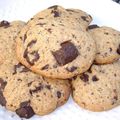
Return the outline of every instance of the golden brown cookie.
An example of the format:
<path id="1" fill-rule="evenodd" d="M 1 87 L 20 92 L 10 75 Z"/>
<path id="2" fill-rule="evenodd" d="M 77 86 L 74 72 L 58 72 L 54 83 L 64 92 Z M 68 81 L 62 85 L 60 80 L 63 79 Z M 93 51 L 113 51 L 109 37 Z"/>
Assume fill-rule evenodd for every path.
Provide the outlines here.
<path id="1" fill-rule="evenodd" d="M 111 64 L 103 65 L 95 65 L 91 66 L 91 68 L 86 72 L 76 77 L 72 82 L 73 93 L 72 94 L 74 101 L 80 106 L 86 109 L 93 111 L 102 111 L 109 110 L 119 105 L 120 105 L 120 61 L 118 61 L 116 62 Z"/>

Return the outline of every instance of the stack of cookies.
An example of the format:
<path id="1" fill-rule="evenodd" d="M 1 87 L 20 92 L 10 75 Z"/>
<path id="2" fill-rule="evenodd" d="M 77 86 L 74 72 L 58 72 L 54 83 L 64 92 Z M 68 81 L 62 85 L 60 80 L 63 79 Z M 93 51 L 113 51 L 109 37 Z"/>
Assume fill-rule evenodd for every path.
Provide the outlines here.
<path id="1" fill-rule="evenodd" d="M 19 21 L 14 21 L 10 23 L 6 21 L 1 21 L 0 26 L 0 93 L 0 104 L 8 109 L 17 113 L 21 117 L 29 118 L 36 114 L 41 115 L 45 115 L 53 111 L 58 107 L 66 103 L 71 93 L 74 100 L 77 104 L 86 109 L 94 111 L 102 111 L 110 109 L 120 104 L 120 64 L 119 60 L 120 56 L 120 32 L 111 28 L 103 26 L 104 27 L 100 27 L 96 25 L 88 25 L 92 22 L 92 17 L 85 12 L 77 9 L 66 9 L 60 6 L 53 6 L 40 12 L 34 16 L 26 23 Z"/>

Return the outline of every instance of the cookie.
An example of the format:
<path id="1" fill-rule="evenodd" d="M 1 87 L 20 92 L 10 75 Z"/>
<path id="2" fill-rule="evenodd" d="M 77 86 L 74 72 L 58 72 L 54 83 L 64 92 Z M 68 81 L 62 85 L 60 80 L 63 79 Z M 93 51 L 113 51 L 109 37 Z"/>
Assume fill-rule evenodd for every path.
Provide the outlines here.
<path id="1" fill-rule="evenodd" d="M 64 26 L 60 26 L 54 21 L 50 21 L 48 22 L 44 22 L 44 25 L 40 26 L 41 22 L 36 24 L 36 25 L 30 27 L 26 25 L 26 26 L 21 32 L 17 38 L 17 54 L 18 60 L 33 71 L 41 75 L 51 78 L 67 79 L 86 71 L 91 65 L 95 57 L 96 50 L 96 46 L 94 41 L 91 37 L 87 32 L 80 31 L 66 28 Z"/>
<path id="2" fill-rule="evenodd" d="M 64 26 L 68 28 L 77 29 L 81 29 L 86 30 L 86 29 L 92 20 L 92 17 L 85 12 L 81 10 L 75 9 L 66 9 L 60 6 L 54 5 L 56 6 L 52 6 L 47 9 L 44 10 L 40 12 L 34 16 L 33 15 L 32 22 L 30 19 L 29 24 L 29 25 L 33 25 L 34 24 L 33 20 L 39 23 L 41 20 L 42 19 L 49 19 L 49 21 L 53 20 L 57 22 L 60 26 Z"/>
<path id="3" fill-rule="evenodd" d="M 2 46 L 6 43 L 8 43 L 7 50 L 5 46 L 4 52 L 5 51 L 10 54 L 8 58 L 0 65 L 0 104 L 8 109 L 12 111 L 15 111 L 20 117 L 29 118 L 33 116 L 34 114 L 43 115 L 47 114 L 53 111 L 58 107 L 66 103 L 67 99 L 69 98 L 70 92 L 70 84 L 68 80 L 54 80 L 45 78 L 34 73 L 20 63 L 16 58 L 16 51 L 15 53 L 16 43 L 15 39 L 16 37 L 16 31 L 15 31 L 12 34 L 11 29 L 7 28 L 2 29 L 6 29 L 3 35 L 5 37 L 4 41 L 0 43 L 1 47 Z M 18 31 L 22 30 L 17 26 L 16 26 L 15 30 L 17 29 L 17 31 Z M 8 32 L 10 33 L 8 34 L 4 34 Z M 12 36 L 11 38 L 8 36 Z M 24 25 L 20 26 L 23 27 L 23 26 Z M 2 41 L 1 38 L 0 41 Z"/>
<path id="4" fill-rule="evenodd" d="M 82 74 L 73 79 L 72 84 L 73 91 L 72 94 L 74 101 L 80 106 L 86 109 L 93 111 L 102 111 L 109 110 L 119 105 L 120 105 L 120 61 L 117 61 L 117 62 L 109 64 L 103 65 L 93 65 L 89 70 L 89 71 Z"/>
<path id="5" fill-rule="evenodd" d="M 76 23 L 78 23 L 82 29 L 82 30 L 86 30 L 86 29 L 91 22 L 92 20 L 92 16 L 85 12 L 81 10 L 77 9 L 66 9 L 68 12 L 70 16 L 70 18 L 76 19 Z M 75 21 L 74 19 L 73 21 Z M 68 21 L 69 21 L 69 20 L 68 19 Z"/>
<path id="6" fill-rule="evenodd" d="M 115 61 L 120 58 L 120 32 L 112 28 L 104 26 L 100 27 L 96 26 L 97 25 L 93 25 L 88 27 L 89 32 L 93 37 L 96 43 L 97 48 L 97 52 L 95 60 L 96 63 L 100 64 L 104 64 L 111 63 Z"/>
<path id="7" fill-rule="evenodd" d="M 0 46 L 1 44 L 0 49 L 0 64 L 2 64 L 7 58 L 11 56 L 10 53 L 11 55 L 11 51 L 9 49 L 10 46 L 11 48 L 14 42 L 13 40 L 10 39 L 16 39 L 15 38 L 18 33 L 19 31 L 20 33 L 20 29 L 24 26 L 25 23 L 24 23 L 20 21 L 15 21 L 10 23 L 7 21 L 1 21 L 0 24 Z M 7 35 L 8 36 L 10 37 L 8 39 Z M 6 39 L 7 36 L 7 40 Z M 11 40 L 11 42 L 9 41 Z"/>

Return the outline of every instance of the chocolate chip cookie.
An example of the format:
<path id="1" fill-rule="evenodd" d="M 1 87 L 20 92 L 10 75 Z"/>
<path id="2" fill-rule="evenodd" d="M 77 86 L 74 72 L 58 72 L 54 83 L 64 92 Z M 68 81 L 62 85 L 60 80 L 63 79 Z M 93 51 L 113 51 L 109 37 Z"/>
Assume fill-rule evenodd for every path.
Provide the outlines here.
<path id="1" fill-rule="evenodd" d="M 69 29 L 63 26 L 59 26 L 56 21 L 42 20 L 41 19 L 42 22 L 35 24 L 37 25 L 31 26 L 27 25 L 23 28 L 21 32 L 17 38 L 17 52 L 18 60 L 20 61 L 29 68 L 33 71 L 41 75 L 51 78 L 56 78 L 65 79 L 70 78 L 83 72 L 87 70 L 91 65 L 95 57 L 96 50 L 96 46 L 94 41 L 88 33 L 78 30 Z"/>
<path id="2" fill-rule="evenodd" d="M 0 46 L 1 44 L 0 49 L 0 63 L 1 65 L 4 61 L 5 62 L 6 59 L 11 56 L 10 53 L 11 55 L 11 50 L 9 50 L 10 46 L 11 48 L 12 46 L 15 41 L 11 40 L 14 39 L 15 39 L 16 35 L 18 34 L 20 30 L 24 25 L 26 23 L 19 21 L 15 21 L 10 23 L 7 21 L 1 21 L 0 24 Z M 6 38 L 7 36 L 7 40 Z"/>
<path id="3" fill-rule="evenodd" d="M 120 32 L 112 28 L 104 26 L 100 27 L 97 26 L 97 25 L 93 25 L 88 27 L 89 32 L 93 37 L 96 43 L 97 48 L 97 52 L 95 60 L 96 63 L 101 64 L 111 63 L 115 61 L 120 58 Z"/>
<path id="4" fill-rule="evenodd" d="M 41 76 L 37 75 L 21 64 L 16 58 L 16 54 L 15 50 L 16 44 L 16 40 L 15 40 L 17 33 L 21 30 L 19 26 L 23 27 L 23 22 L 17 22 L 17 24 L 13 22 L 8 24 L 12 25 L 10 27 L 14 24 L 14 28 L 15 28 L 12 33 L 10 28 L 9 27 L 5 28 L 0 28 L 0 31 L 5 34 L 1 34 L 2 37 L 0 38 L 0 46 L 3 46 L 5 52 L 10 54 L 9 55 L 9 56 L 5 58 L 5 60 L 0 66 L 0 104 L 8 109 L 12 111 L 15 111 L 20 117 L 29 118 L 33 116 L 34 114 L 43 115 L 47 114 L 53 111 L 58 107 L 62 105 L 66 102 L 69 97 L 70 93 L 70 85 L 68 80 L 54 80 L 45 78 Z M 7 50 L 6 48 L 5 43 L 7 44 Z M 5 39 L 1 39 L 1 38 L 3 38 Z"/>
<path id="5" fill-rule="evenodd" d="M 34 16 L 33 17 L 29 22 L 29 25 L 32 25 L 36 23 L 34 22 L 33 21 L 33 20 L 39 23 L 40 23 L 41 19 L 46 19 L 46 17 L 49 21 L 53 20 L 57 22 L 60 26 L 64 26 L 68 28 L 77 29 L 79 29 L 86 30 L 86 29 L 92 20 L 92 17 L 88 14 L 85 12 L 81 10 L 75 9 L 66 9 L 60 6 L 56 5 L 54 6 L 52 6 L 47 9 L 44 10 L 40 12 Z"/>
<path id="6" fill-rule="evenodd" d="M 89 70 L 89 71 L 82 74 L 73 79 L 72 84 L 73 93 L 72 94 L 74 101 L 80 106 L 86 109 L 93 111 L 102 111 L 111 109 L 119 105 L 120 105 L 120 61 L 117 61 L 117 62 L 109 64 L 103 65 L 93 65 Z"/>

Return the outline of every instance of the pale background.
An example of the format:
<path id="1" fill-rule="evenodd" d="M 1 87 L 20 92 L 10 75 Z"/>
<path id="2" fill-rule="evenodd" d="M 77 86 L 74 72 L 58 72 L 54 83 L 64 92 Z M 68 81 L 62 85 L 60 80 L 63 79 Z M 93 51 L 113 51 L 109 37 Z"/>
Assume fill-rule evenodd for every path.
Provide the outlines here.
<path id="1" fill-rule="evenodd" d="M 120 30 L 120 5 L 110 0 L 0 0 L 0 20 L 6 20 L 10 21 L 17 20 L 22 20 L 26 21 L 28 20 L 35 14 L 41 10 L 42 10 L 52 5 L 57 5 L 55 4 L 61 5 L 67 8 L 76 8 L 81 9 L 87 12 L 93 16 L 93 23 L 95 23 L 99 25 L 106 25 L 114 28 L 118 30 Z M 52 113 L 43 117 L 35 116 L 29 120 L 120 120 L 120 107 L 118 107 L 109 111 L 105 112 L 97 113 L 88 111 L 81 108 L 76 104 L 73 102 L 71 98 L 70 98 L 68 102 L 63 106 L 59 108 Z M 2 107 L 0 107 L 0 120 L 20 120 L 20 118 L 13 113 L 11 112 L 6 111 L 6 109 Z"/>

